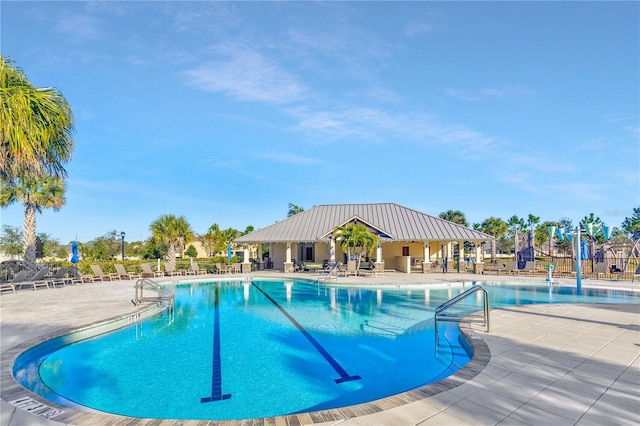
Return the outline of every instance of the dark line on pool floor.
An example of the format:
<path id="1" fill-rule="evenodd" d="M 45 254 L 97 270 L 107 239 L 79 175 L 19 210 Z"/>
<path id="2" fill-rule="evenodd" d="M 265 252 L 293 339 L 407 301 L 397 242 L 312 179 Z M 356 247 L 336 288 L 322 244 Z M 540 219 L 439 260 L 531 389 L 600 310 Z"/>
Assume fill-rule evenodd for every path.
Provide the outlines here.
<path id="1" fill-rule="evenodd" d="M 231 394 L 222 394 L 222 387 L 221 359 L 220 350 L 221 346 L 220 339 L 220 329 L 219 306 L 219 282 L 215 286 L 214 318 L 213 345 L 212 372 L 212 383 L 211 396 L 207 397 L 201 398 L 201 403 L 231 399 Z"/>
<path id="2" fill-rule="evenodd" d="M 261 288 L 252 282 L 251 285 L 257 289 L 288 318 L 309 341 L 318 351 L 340 376 L 340 378 L 334 380 L 337 383 L 341 383 L 361 379 L 360 375 L 349 375 L 346 371 L 329 353 L 308 331 L 275 300 Z"/>

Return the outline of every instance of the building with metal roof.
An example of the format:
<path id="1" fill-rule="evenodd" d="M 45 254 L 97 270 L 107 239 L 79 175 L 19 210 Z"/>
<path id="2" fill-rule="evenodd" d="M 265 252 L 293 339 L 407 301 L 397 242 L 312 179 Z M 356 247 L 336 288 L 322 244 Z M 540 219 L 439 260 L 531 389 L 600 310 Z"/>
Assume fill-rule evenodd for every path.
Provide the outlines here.
<path id="1" fill-rule="evenodd" d="M 288 272 L 294 269 L 296 264 L 305 263 L 320 263 L 333 260 L 346 261 L 345 255 L 332 238 L 332 234 L 336 227 L 346 225 L 353 222 L 362 224 L 379 237 L 380 242 L 371 261 L 382 265 L 386 268 L 409 273 L 418 270 L 425 271 L 440 259 L 454 260 L 455 244 L 463 248 L 465 240 L 476 245 L 474 259 L 481 261 L 480 243 L 492 240 L 492 236 L 452 222 L 392 203 L 374 203 L 372 204 L 337 204 L 316 206 L 236 239 L 235 243 L 240 245 L 261 244 L 269 244 L 269 262 L 276 269 L 282 269 Z M 245 262 L 249 262 L 246 249 Z"/>

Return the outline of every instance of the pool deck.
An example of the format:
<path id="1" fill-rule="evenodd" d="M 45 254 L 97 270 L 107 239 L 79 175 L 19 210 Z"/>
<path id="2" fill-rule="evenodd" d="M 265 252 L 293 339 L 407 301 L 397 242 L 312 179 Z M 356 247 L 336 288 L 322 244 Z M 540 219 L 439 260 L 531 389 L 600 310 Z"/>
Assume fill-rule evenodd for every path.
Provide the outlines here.
<path id="1" fill-rule="evenodd" d="M 0 426 L 57 425 L 63 424 L 86 425 L 294 425 L 315 423 L 321 425 L 584 425 L 636 425 L 640 423 L 640 305 L 567 304 L 547 305 L 526 305 L 492 309 L 490 333 L 478 325 L 467 326 L 462 330 L 471 338 L 476 354 L 468 366 L 444 381 L 372 403 L 315 413 L 235 422 L 135 419 L 98 413 L 84 412 L 59 407 L 28 392 L 15 382 L 11 374 L 11 366 L 19 351 L 42 340 L 94 323 L 130 314 L 135 308 L 132 304 L 134 282 L 126 280 L 44 290 L 19 290 L 17 294 L 5 293 L 0 298 Z M 339 278 L 338 284 L 399 285 L 449 283 L 475 280 L 491 282 L 543 282 L 545 278 L 515 277 L 448 273 L 420 274 L 390 273 L 383 277 L 359 277 Z M 582 286 L 640 290 L 638 282 L 584 279 Z M 252 276 L 305 277 L 302 273 L 286 275 L 280 272 L 253 272 Z M 50 420 L 42 416 L 51 408 L 61 408 L 64 413 Z M 557 279 L 560 284 L 575 286 L 575 279 Z"/>

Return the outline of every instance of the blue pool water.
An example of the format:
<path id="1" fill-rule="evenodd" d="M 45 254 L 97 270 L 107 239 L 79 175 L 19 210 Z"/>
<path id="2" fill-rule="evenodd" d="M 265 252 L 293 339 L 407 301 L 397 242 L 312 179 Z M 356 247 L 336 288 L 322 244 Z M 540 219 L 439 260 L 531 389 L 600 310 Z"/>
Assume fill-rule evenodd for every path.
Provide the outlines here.
<path id="1" fill-rule="evenodd" d="M 273 416 L 345 406 L 377 399 L 440 380 L 464 366 L 469 360 L 468 345 L 461 343 L 457 325 L 449 324 L 439 328 L 440 336 L 437 357 L 435 351 L 433 313 L 436 306 L 463 291 L 471 285 L 419 286 L 392 288 L 342 288 L 303 281 L 271 281 L 255 279 L 251 281 L 208 282 L 176 286 L 175 314 L 165 313 L 131 326 L 97 337 L 65 345 L 52 343 L 31 349 L 19 357 L 14 366 L 14 376 L 25 387 L 63 405 L 90 407 L 97 410 L 134 417 L 184 419 L 241 419 Z M 577 302 L 610 303 L 639 303 L 640 297 L 623 291 L 583 289 L 583 295 L 577 295 L 574 289 L 544 285 L 522 286 L 485 284 L 493 307 L 516 304 Z M 456 308 L 461 313 L 479 309 L 478 299 L 472 297 Z"/>

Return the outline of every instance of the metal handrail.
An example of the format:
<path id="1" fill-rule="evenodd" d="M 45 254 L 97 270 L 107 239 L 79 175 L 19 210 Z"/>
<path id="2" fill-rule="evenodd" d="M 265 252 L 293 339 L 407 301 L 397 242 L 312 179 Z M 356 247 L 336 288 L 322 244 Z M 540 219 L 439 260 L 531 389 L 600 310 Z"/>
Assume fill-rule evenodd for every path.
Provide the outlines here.
<path id="1" fill-rule="evenodd" d="M 136 281 L 135 288 L 135 303 L 137 304 L 150 301 L 152 302 L 157 301 L 167 301 L 172 312 L 173 310 L 175 299 L 175 293 L 171 290 L 147 278 L 141 278 Z M 158 292 L 158 297 L 154 298 L 143 298 L 144 288 Z"/>
<path id="2" fill-rule="evenodd" d="M 438 316 L 461 301 L 465 299 L 479 291 L 483 291 L 483 305 L 484 323 L 486 326 L 486 331 L 490 332 L 490 309 L 488 292 L 482 285 L 475 285 L 456 296 L 436 307 L 434 316 L 435 330 L 435 348 L 437 353 L 439 337 L 438 328 Z M 446 320 L 460 320 L 462 317 L 447 317 Z"/>

